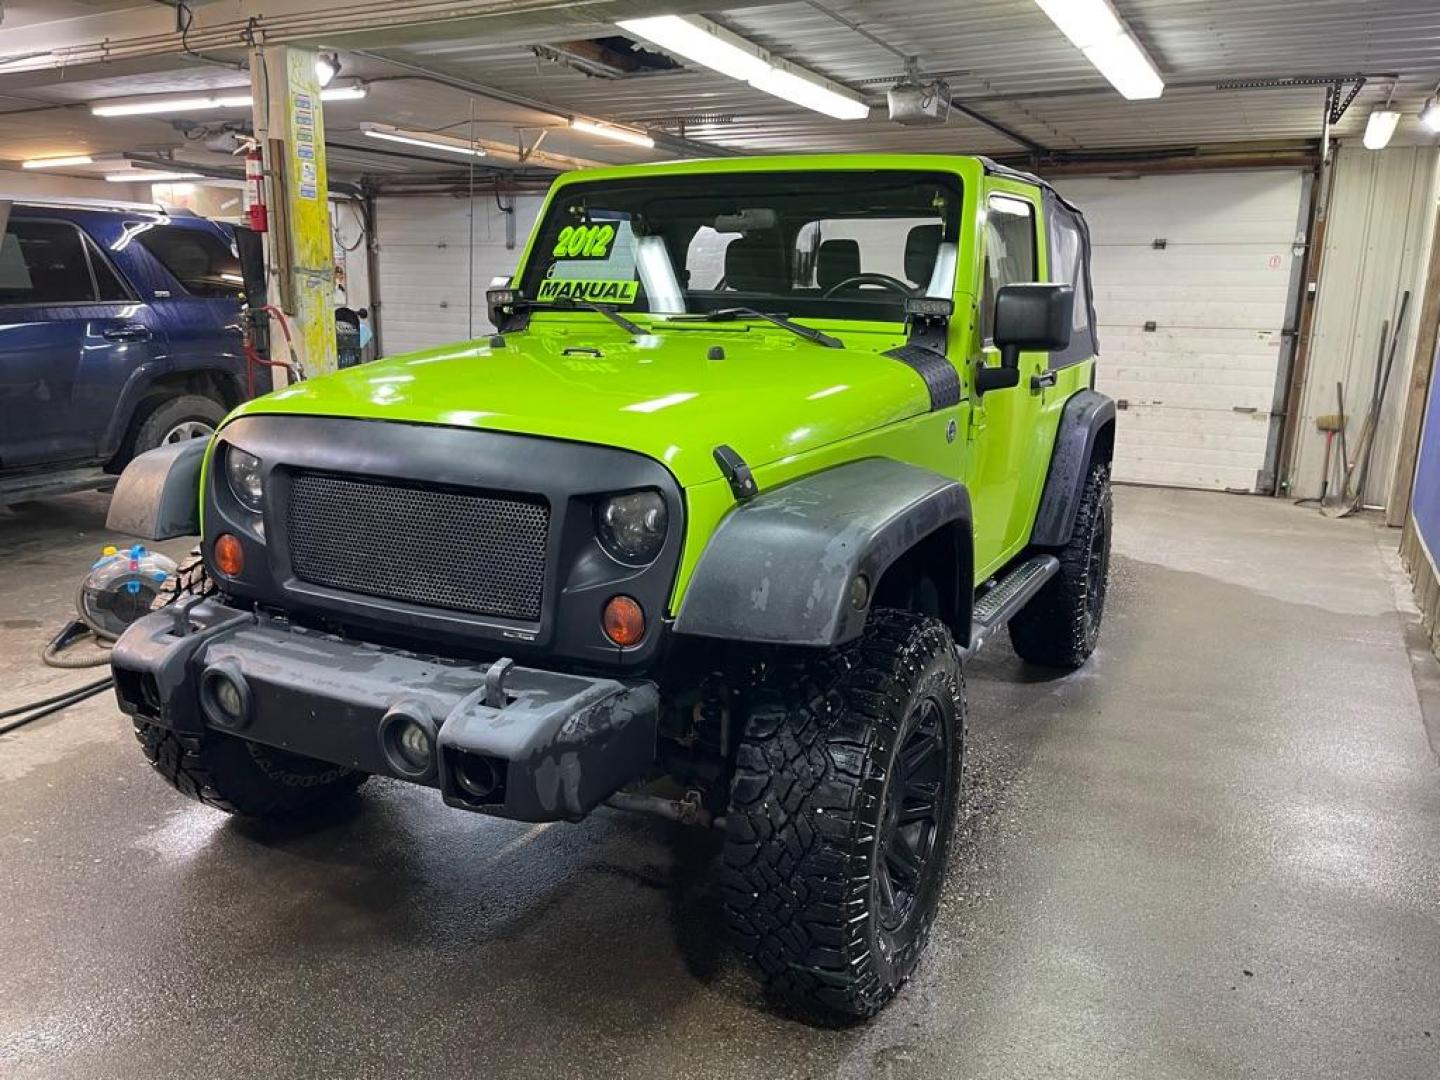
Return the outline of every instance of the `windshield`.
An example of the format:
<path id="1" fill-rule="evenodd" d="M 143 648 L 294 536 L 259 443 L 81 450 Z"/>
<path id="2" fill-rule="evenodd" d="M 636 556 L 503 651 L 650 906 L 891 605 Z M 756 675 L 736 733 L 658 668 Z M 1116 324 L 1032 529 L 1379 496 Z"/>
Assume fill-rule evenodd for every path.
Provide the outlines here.
<path id="1" fill-rule="evenodd" d="M 572 185 L 558 191 L 546 214 L 519 286 L 524 298 L 541 304 L 585 300 L 658 315 L 697 314 L 740 307 L 809 318 L 902 321 L 906 296 L 953 296 L 961 197 L 959 178 L 938 173 L 818 171 L 652 176 Z"/>

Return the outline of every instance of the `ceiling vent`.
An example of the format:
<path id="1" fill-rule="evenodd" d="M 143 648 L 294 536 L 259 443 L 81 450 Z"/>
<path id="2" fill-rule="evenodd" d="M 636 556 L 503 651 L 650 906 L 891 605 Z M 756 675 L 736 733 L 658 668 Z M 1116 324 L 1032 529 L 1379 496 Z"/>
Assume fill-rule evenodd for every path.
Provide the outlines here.
<path id="1" fill-rule="evenodd" d="M 618 34 L 600 38 L 565 41 L 532 46 L 531 51 L 536 56 L 574 69 L 592 77 L 618 79 L 634 76 L 679 71 L 681 66 L 665 54 L 648 50 L 632 39 Z"/>

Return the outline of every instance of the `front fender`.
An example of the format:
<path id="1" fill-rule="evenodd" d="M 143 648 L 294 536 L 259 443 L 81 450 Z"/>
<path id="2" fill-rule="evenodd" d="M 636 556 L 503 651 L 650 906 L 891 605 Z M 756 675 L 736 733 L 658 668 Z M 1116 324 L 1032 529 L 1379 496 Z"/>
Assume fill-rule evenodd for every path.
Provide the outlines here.
<path id="1" fill-rule="evenodd" d="M 106 524 L 108 529 L 153 541 L 200 533 L 200 475 L 209 440 L 193 439 L 184 442 L 167 444 L 137 456 L 123 470 L 111 499 Z"/>
<path id="2" fill-rule="evenodd" d="M 702 553 L 676 619 L 676 633 L 737 641 L 829 647 L 856 638 L 864 629 L 869 601 L 886 570 L 900 557 L 940 528 L 960 521 L 968 534 L 971 518 L 970 499 L 965 485 L 919 467 L 878 457 L 846 464 L 788 483 L 742 504 L 721 523 Z M 863 591 L 854 586 L 860 575 L 867 581 Z"/>

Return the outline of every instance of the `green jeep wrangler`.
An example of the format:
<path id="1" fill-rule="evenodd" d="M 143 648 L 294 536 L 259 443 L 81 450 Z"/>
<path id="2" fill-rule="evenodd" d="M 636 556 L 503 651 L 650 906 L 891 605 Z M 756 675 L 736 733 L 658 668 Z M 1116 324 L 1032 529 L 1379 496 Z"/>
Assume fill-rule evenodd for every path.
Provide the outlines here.
<path id="1" fill-rule="evenodd" d="M 912 974 L 936 912 L 962 789 L 965 657 L 1002 625 L 1023 660 L 1074 669 L 1094 650 L 1106 596 L 1114 403 L 1094 390 L 1095 332 L 1084 218 L 1043 181 L 976 157 L 855 155 L 693 161 L 572 173 L 556 181 L 510 287 L 489 294 L 495 336 L 407 355 L 291 386 L 237 408 L 208 445 L 178 444 L 137 459 L 119 483 L 111 525 L 151 538 L 197 533 L 203 544 L 161 609 L 134 623 L 113 650 L 117 694 L 152 765 L 181 792 L 231 813 L 280 818 L 347 795 L 372 774 L 437 788 L 448 806 L 524 821 L 580 820 L 602 803 L 724 829 L 723 903 L 730 928 L 779 1002 L 831 1022 L 874 1014 Z"/>

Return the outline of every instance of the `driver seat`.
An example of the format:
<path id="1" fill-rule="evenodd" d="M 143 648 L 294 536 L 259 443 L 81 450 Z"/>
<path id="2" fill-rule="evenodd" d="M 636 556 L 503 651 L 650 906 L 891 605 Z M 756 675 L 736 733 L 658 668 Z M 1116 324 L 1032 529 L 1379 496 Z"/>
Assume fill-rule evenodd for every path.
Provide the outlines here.
<path id="1" fill-rule="evenodd" d="M 907 235 L 904 261 L 906 278 L 921 291 L 922 295 L 939 297 L 949 295 L 954 284 L 959 247 L 954 241 L 944 241 L 943 227 L 939 224 L 914 226 Z"/>
<path id="2" fill-rule="evenodd" d="M 942 241 L 942 226 L 926 224 L 912 227 L 907 236 L 904 258 L 905 274 L 912 284 L 923 289 L 930 284 Z"/>

